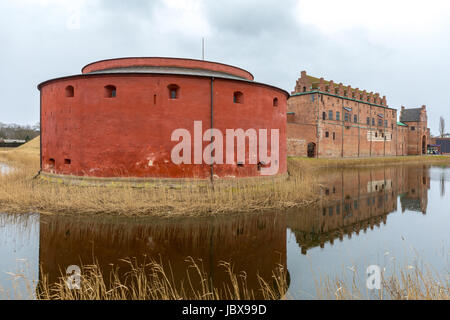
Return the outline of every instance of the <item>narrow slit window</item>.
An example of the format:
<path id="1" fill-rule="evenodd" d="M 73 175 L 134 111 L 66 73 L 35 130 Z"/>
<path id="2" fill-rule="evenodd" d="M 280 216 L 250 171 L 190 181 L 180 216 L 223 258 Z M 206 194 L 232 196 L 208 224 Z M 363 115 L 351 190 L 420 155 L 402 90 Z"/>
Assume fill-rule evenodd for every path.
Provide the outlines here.
<path id="1" fill-rule="evenodd" d="M 65 90 L 65 94 L 67 98 L 71 98 L 74 97 L 74 87 L 72 86 L 67 86 Z"/>
<path id="2" fill-rule="evenodd" d="M 116 98 L 117 94 L 117 90 L 115 86 L 111 85 L 107 85 L 109 86 L 105 86 L 104 95 L 105 98 Z"/>

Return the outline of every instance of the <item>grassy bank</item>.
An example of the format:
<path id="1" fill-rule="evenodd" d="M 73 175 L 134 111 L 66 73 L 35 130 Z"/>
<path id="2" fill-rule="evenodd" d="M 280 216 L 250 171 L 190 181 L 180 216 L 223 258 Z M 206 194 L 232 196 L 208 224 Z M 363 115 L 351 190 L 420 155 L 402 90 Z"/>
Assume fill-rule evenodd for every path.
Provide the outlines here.
<path id="1" fill-rule="evenodd" d="M 450 157 L 416 157 L 349 159 L 338 159 L 334 160 L 293 158 L 288 159 L 289 178 L 261 183 L 250 183 L 243 181 L 233 181 L 229 183 L 220 183 L 213 189 L 202 184 L 194 182 L 175 188 L 164 183 L 155 184 L 152 188 L 138 189 L 129 184 L 119 188 L 110 188 L 91 186 L 64 185 L 51 183 L 34 178 L 39 170 L 39 137 L 25 145 L 13 150 L 0 151 L 0 161 L 14 167 L 13 171 L 6 175 L 0 176 L 0 204 L 4 212 L 18 213 L 35 212 L 53 214 L 71 214 L 143 216 L 215 215 L 225 213 L 255 212 L 263 210 L 274 210 L 311 205 L 318 200 L 316 170 L 324 167 L 333 168 L 413 163 L 440 164 L 450 164 Z"/>
<path id="2" fill-rule="evenodd" d="M 414 164 L 439 165 L 450 165 L 450 156 L 403 156 L 401 157 L 388 157 L 366 158 L 357 158 L 335 159 L 322 159 L 300 158 L 291 157 L 287 159 L 289 164 L 296 163 L 302 166 L 308 166 L 316 168 L 344 168 L 357 167 L 380 166 Z"/>
<path id="3" fill-rule="evenodd" d="M 0 153 L 0 161 L 15 167 L 11 174 L 0 176 L 0 203 L 4 212 L 18 213 L 35 212 L 54 214 L 72 214 L 142 216 L 216 215 L 224 213 L 255 212 L 263 210 L 276 209 L 308 205 L 318 200 L 314 187 L 314 177 L 312 172 L 294 163 L 290 168 L 291 175 L 288 179 L 276 180 L 264 183 L 251 184 L 239 181 L 216 185 L 214 189 L 199 183 L 191 183 L 175 188 L 162 183 L 151 188 L 140 189 L 125 185 L 120 188 L 111 188 L 88 186 L 65 185 L 50 183 L 34 178 L 39 170 L 39 140 L 37 139 L 20 148 Z"/>

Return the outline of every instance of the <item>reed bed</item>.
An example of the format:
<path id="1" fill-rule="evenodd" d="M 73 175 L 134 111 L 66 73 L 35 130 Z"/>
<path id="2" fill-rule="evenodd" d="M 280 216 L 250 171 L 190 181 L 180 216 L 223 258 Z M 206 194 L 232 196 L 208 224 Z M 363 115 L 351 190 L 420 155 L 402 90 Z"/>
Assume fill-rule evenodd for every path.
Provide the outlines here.
<path id="1" fill-rule="evenodd" d="M 248 182 L 239 180 L 216 184 L 213 189 L 209 184 L 195 182 L 183 184 L 175 188 L 162 182 L 147 188 L 136 188 L 132 185 L 125 184 L 118 188 L 99 186 L 82 186 L 51 183 L 35 178 L 39 170 L 39 137 L 27 144 L 14 150 L 0 151 L 0 161 L 9 164 L 15 168 L 11 173 L 0 176 L 0 201 L 3 211 L 14 213 L 35 212 L 53 214 L 143 216 L 158 216 L 167 217 L 185 215 L 214 215 L 232 213 L 256 212 L 266 210 L 278 210 L 296 207 L 305 207 L 316 203 L 320 197 L 319 192 L 320 186 L 317 180 L 317 170 L 325 168 L 333 168 L 414 163 L 438 164 L 445 165 L 450 164 L 450 157 L 409 157 L 387 158 L 349 159 L 338 160 L 289 158 L 288 163 L 289 178 L 284 179 Z"/>
<path id="2" fill-rule="evenodd" d="M 292 157 L 288 158 L 288 162 L 292 165 L 292 163 L 296 163 L 299 165 L 316 168 L 349 168 L 375 166 L 390 166 L 397 165 L 418 164 L 431 165 L 450 166 L 450 156 L 400 156 L 398 157 L 388 157 L 356 158 L 334 159 L 316 159 Z"/>
<path id="3" fill-rule="evenodd" d="M 407 266 L 394 274 L 386 277 L 382 276 L 381 290 L 367 290 L 366 285 L 358 282 L 356 275 L 351 279 L 345 278 L 332 280 L 328 279 L 321 281 L 317 284 L 317 295 L 320 299 L 333 300 L 435 300 L 450 300 L 450 278 L 448 274 L 444 277 L 428 268 L 424 271 L 418 268 Z"/>
<path id="4" fill-rule="evenodd" d="M 229 277 L 227 283 L 215 285 L 203 268 L 202 264 L 189 256 L 185 261 L 189 264 L 187 272 L 187 281 L 183 283 L 176 283 L 171 270 L 164 267 L 161 263 L 154 260 L 142 265 L 138 265 L 130 259 L 124 260 L 130 267 L 124 277 L 119 275 L 117 268 L 112 267 L 111 272 L 104 274 L 98 264 L 82 266 L 79 289 L 70 289 L 66 282 L 68 276 L 62 275 L 59 282 L 49 283 L 46 276 L 42 278 L 37 287 L 37 299 L 42 300 L 262 300 L 274 300 L 283 299 L 288 289 L 288 283 L 286 269 L 281 265 L 274 270 L 271 285 L 262 278 L 258 277 L 259 289 L 248 289 L 245 271 L 237 274 L 230 263 L 221 262 L 220 267 L 224 268 Z"/>
<path id="5" fill-rule="evenodd" d="M 203 183 L 195 183 L 183 184 L 176 188 L 164 183 L 157 184 L 148 188 L 138 188 L 125 184 L 118 188 L 107 187 L 66 185 L 51 183 L 34 178 L 39 170 L 39 155 L 38 140 L 33 140 L 30 144 L 14 150 L 0 153 L 0 161 L 14 166 L 14 170 L 9 174 L 0 176 L 0 202 L 3 211 L 13 213 L 35 212 L 53 214 L 101 215 L 146 216 L 213 215 L 227 213 L 255 212 L 265 210 L 304 206 L 314 203 L 318 198 L 314 176 L 311 171 L 295 163 L 290 168 L 290 177 L 286 179 L 272 180 L 262 182 L 250 183 L 243 181 L 232 181 L 218 184 L 213 188 Z"/>
<path id="6" fill-rule="evenodd" d="M 98 265 L 82 266 L 80 290 L 70 290 L 66 283 L 67 276 L 62 275 L 59 282 L 49 283 L 44 275 L 37 287 L 37 299 L 42 300 L 256 300 L 292 300 L 289 290 L 289 279 L 286 268 L 281 265 L 274 269 L 271 281 L 267 281 L 259 277 L 259 289 L 248 289 L 245 272 L 235 273 L 231 265 L 224 262 L 220 265 L 228 272 L 229 280 L 228 284 L 216 287 L 204 271 L 201 265 L 192 258 L 188 258 L 189 267 L 193 272 L 194 276 L 185 283 L 175 283 L 171 271 L 163 267 L 161 263 L 155 261 L 139 266 L 129 260 L 130 271 L 126 273 L 125 277 L 120 277 L 114 267 L 109 273 L 103 274 Z M 417 269 L 412 272 L 405 270 L 382 280 L 382 289 L 368 293 L 364 286 L 353 280 L 325 280 L 317 284 L 317 296 L 310 298 L 321 300 L 450 300 L 449 278 L 443 279 L 431 272 L 424 273 Z"/>

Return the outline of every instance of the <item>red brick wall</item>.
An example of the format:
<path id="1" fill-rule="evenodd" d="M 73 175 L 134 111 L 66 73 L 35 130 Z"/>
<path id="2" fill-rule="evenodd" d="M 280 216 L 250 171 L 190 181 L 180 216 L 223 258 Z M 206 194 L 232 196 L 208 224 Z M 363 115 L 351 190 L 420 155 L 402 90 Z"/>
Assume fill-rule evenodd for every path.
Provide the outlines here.
<path id="1" fill-rule="evenodd" d="M 397 123 L 396 125 L 397 114 L 395 110 L 337 97 L 319 93 L 292 96 L 288 101 L 288 111 L 294 113 L 291 117 L 288 127 L 288 155 L 295 156 L 306 156 L 306 148 L 309 143 L 316 143 L 319 157 L 326 158 L 383 156 L 396 155 Z M 377 137 L 368 138 L 368 132 L 377 132 Z M 349 121 L 345 121 L 345 113 L 349 113 Z M 375 126 L 372 126 L 372 118 L 375 119 Z M 368 116 L 370 120 L 370 126 L 366 122 Z M 378 125 L 378 119 L 382 120 L 381 126 Z M 331 110 L 333 118 L 328 118 Z M 336 120 L 336 116 L 339 111 L 339 120 Z M 383 123 L 388 120 L 388 127 Z M 358 116 L 355 124 L 354 116 Z M 388 137 L 385 142 L 383 135 Z M 344 109 L 348 107 L 351 111 Z"/>
<path id="2" fill-rule="evenodd" d="M 106 177 L 210 178 L 210 166 L 205 164 L 201 165 L 174 165 L 171 160 L 171 150 L 179 142 L 171 142 L 171 134 L 175 129 L 184 128 L 190 130 L 193 140 L 193 131 L 194 121 L 203 121 L 203 132 L 210 128 L 210 79 L 199 77 L 152 75 L 104 75 L 78 76 L 56 80 L 44 83 L 41 88 L 42 100 L 42 151 L 43 171 L 81 176 Z M 286 154 L 286 127 L 287 97 L 284 91 L 272 87 L 249 82 L 220 79 L 215 79 L 214 84 L 214 128 L 219 129 L 225 134 L 226 129 L 280 129 L 280 159 L 279 174 L 287 173 Z M 247 161 L 244 167 L 233 165 L 214 165 L 214 173 L 220 177 L 234 176 L 239 177 L 259 176 L 261 174 L 256 165 L 248 165 L 248 149 L 246 153 Z M 175 100 L 169 99 L 168 85 L 175 84 L 180 87 L 180 98 Z M 103 89 L 107 85 L 117 86 L 117 98 L 105 98 Z M 233 104 L 233 94 L 236 90 L 243 92 L 245 99 L 243 104 Z M 73 86 L 75 93 L 73 98 L 66 98 L 64 89 L 69 85 Z M 54 169 L 50 169 L 50 159 L 55 159 L 56 165 Z M 278 107 L 273 106 L 273 98 L 278 98 Z M 64 164 L 65 159 L 71 159 L 71 164 Z M 202 150 L 210 143 L 204 142 Z M 224 156 L 226 148 L 224 140 Z"/>

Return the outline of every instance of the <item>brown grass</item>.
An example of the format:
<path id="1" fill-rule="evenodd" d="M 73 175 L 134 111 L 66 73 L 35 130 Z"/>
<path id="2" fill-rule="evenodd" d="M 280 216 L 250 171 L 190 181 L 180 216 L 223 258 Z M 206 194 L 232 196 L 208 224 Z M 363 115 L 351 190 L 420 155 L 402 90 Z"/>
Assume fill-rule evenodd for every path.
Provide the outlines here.
<path id="1" fill-rule="evenodd" d="M 283 298 L 288 288 L 285 267 L 279 266 L 274 270 L 272 278 L 274 285 L 271 285 L 258 276 L 260 288 L 256 292 L 248 288 L 245 273 L 236 274 L 229 263 L 222 262 L 220 266 L 224 268 L 229 278 L 229 283 L 222 286 L 216 286 L 205 272 L 202 266 L 191 258 L 186 258 L 189 265 L 190 272 L 187 271 L 188 279 L 186 283 L 175 283 L 171 271 L 164 268 L 160 262 L 152 261 L 142 265 L 138 265 L 130 259 L 124 260 L 130 265 L 130 270 L 124 277 L 120 277 L 116 269 L 112 268 L 109 274 L 103 274 L 98 265 L 90 265 L 81 267 L 80 290 L 70 290 L 66 283 L 67 276 L 62 275 L 59 282 L 49 283 L 45 275 L 37 287 L 38 300 L 254 300 L 258 299 L 273 300 Z"/>
<path id="2" fill-rule="evenodd" d="M 450 165 L 450 156 L 403 156 L 399 157 L 387 157 L 365 158 L 331 159 L 322 159 L 300 158 L 292 157 L 288 159 L 289 164 L 296 163 L 302 166 L 307 166 L 317 168 L 340 168 L 359 167 L 396 165 L 415 164 L 438 165 Z"/>
<path id="3" fill-rule="evenodd" d="M 288 179 L 272 180 L 261 183 L 252 183 L 236 181 L 216 185 L 214 189 L 199 183 L 184 184 L 177 188 L 161 183 L 151 188 L 135 188 L 131 185 L 123 185 L 119 188 L 67 185 L 46 182 L 39 179 L 33 179 L 39 170 L 39 140 L 35 139 L 29 144 L 14 150 L 0 153 L 0 161 L 14 166 L 15 170 L 11 173 L 0 177 L 0 203 L 4 212 L 17 213 L 33 212 L 57 214 L 108 214 L 130 216 L 212 215 L 224 213 L 254 212 L 263 210 L 284 208 L 309 205 L 318 199 L 314 189 L 314 177 L 311 171 L 294 164 L 290 168 L 291 175 Z"/>
<path id="4" fill-rule="evenodd" d="M 57 214 L 106 214 L 130 216 L 166 216 L 189 215 L 213 215 L 225 213 L 255 212 L 263 210 L 276 210 L 310 205 L 318 201 L 316 170 L 323 167 L 330 168 L 416 163 L 439 164 L 450 164 L 450 157 L 408 157 L 353 159 L 337 159 L 333 160 L 294 158 L 287 159 L 290 178 L 251 183 L 247 181 L 235 181 L 217 184 L 214 189 L 203 183 L 187 183 L 175 188 L 164 183 L 156 183 L 150 188 L 135 188 L 130 184 L 125 184 L 118 188 L 91 186 L 64 185 L 33 179 L 39 170 L 39 153 L 40 143 L 39 137 L 14 150 L 0 151 L 0 161 L 9 164 L 16 169 L 11 173 L 0 177 L 0 204 L 4 212 L 18 213 L 33 212 Z"/>
<path id="5" fill-rule="evenodd" d="M 197 262 L 188 257 L 189 268 L 193 269 L 197 283 L 190 278 L 186 283 L 180 285 L 174 282 L 170 270 L 165 270 L 161 263 L 154 261 L 139 267 L 129 259 L 130 270 L 124 278 L 118 276 L 117 270 L 113 269 L 109 274 L 103 274 L 97 265 L 83 266 L 81 276 L 81 290 L 70 290 L 65 282 L 66 276 L 62 275 L 59 282 L 50 284 L 44 277 L 38 286 L 38 299 L 43 300 L 205 300 L 255 300 L 255 298 L 269 300 L 290 299 L 289 286 L 286 269 L 280 265 L 272 273 L 272 285 L 258 276 L 259 288 L 255 290 L 248 290 L 245 273 L 236 274 L 228 263 L 223 262 L 221 266 L 226 269 L 231 284 L 217 288 Z M 382 289 L 372 294 L 367 295 L 355 281 L 345 282 L 338 280 L 333 282 L 327 281 L 319 284 L 317 299 L 330 300 L 365 300 L 369 299 L 382 300 L 450 300 L 449 279 L 442 280 L 434 274 L 429 272 L 425 274 L 418 270 L 411 272 L 405 270 L 400 272 L 398 276 L 392 276 L 382 281 Z"/>

